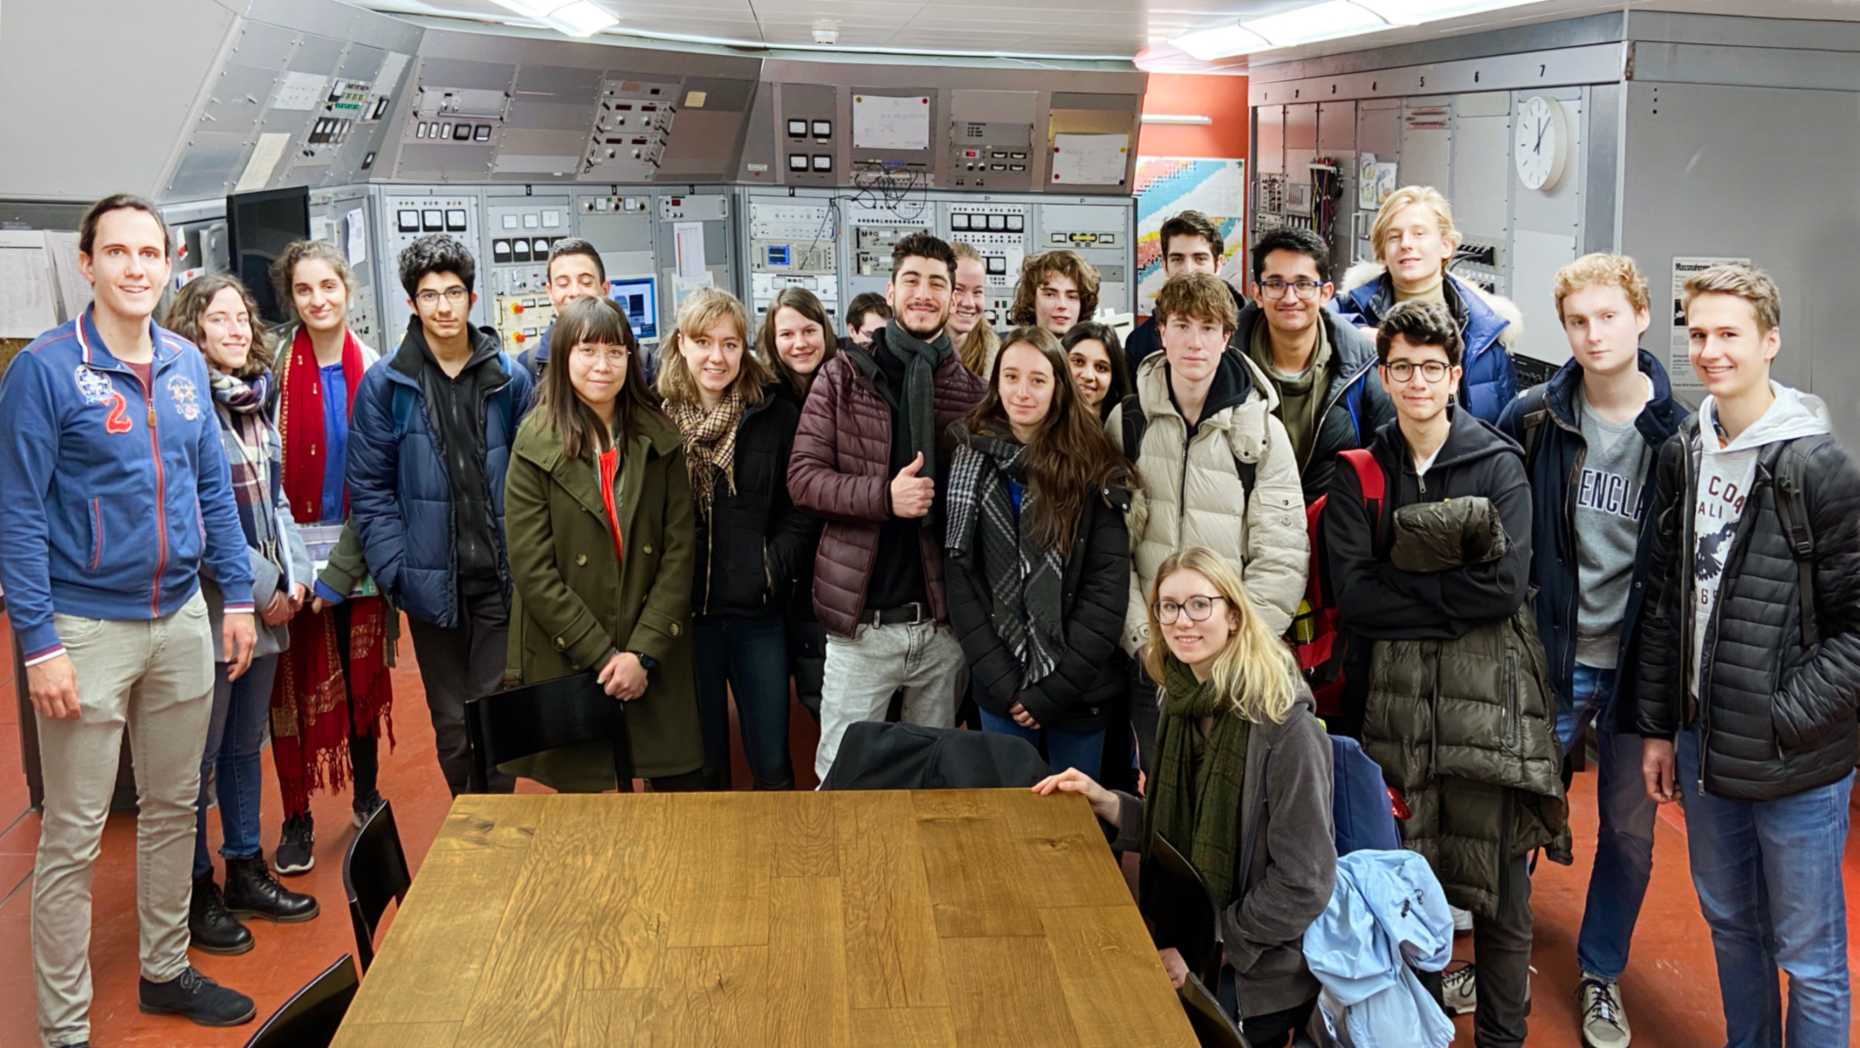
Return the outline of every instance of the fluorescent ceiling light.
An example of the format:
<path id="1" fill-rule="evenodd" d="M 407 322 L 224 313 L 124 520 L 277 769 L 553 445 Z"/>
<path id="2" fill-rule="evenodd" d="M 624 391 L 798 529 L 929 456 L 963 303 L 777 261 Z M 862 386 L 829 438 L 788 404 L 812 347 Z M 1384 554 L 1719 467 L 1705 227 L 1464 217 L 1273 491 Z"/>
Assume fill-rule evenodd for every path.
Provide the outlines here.
<path id="1" fill-rule="evenodd" d="M 492 0 L 500 6 L 548 25 L 568 35 L 586 38 L 617 25 L 620 20 L 604 8 L 590 0 Z"/>
<path id="2" fill-rule="evenodd" d="M 1208 126 L 1212 124 L 1212 118 L 1206 115 L 1196 114 L 1161 114 L 1143 113 L 1140 118 L 1141 124 L 1180 126 Z"/>
<path id="3" fill-rule="evenodd" d="M 1268 49 L 1274 46 L 1270 41 L 1235 24 L 1190 32 L 1174 38 L 1171 44 L 1200 61 L 1211 61 Z"/>
<path id="4" fill-rule="evenodd" d="M 1370 10 L 1394 25 L 1413 25 L 1529 4 L 1536 0 L 1354 0 L 1358 5 Z"/>
<path id="5" fill-rule="evenodd" d="M 1373 11 L 1350 0 L 1326 0 L 1317 4 L 1242 22 L 1242 28 L 1268 40 L 1275 47 L 1291 46 L 1364 33 L 1387 28 L 1389 24 Z"/>

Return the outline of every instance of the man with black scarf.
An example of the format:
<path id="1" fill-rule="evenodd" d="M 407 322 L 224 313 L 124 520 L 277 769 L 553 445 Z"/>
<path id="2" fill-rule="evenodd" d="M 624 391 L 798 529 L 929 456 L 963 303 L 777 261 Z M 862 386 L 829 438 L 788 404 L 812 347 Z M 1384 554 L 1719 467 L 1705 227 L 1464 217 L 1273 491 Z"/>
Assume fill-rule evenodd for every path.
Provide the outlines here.
<path id="1" fill-rule="evenodd" d="M 824 780 L 850 723 L 882 718 L 893 692 L 902 688 L 904 720 L 933 727 L 951 725 L 963 655 L 948 624 L 938 523 L 939 490 L 949 451 L 946 429 L 981 402 L 984 383 L 964 369 L 946 334 L 955 261 L 950 245 L 928 234 L 912 234 L 896 243 L 887 297 L 895 315 L 865 349 L 849 343 L 821 368 L 802 413 L 787 478 L 795 505 L 827 520 L 817 555 L 814 588 L 815 610 L 828 635 L 816 773 Z"/>

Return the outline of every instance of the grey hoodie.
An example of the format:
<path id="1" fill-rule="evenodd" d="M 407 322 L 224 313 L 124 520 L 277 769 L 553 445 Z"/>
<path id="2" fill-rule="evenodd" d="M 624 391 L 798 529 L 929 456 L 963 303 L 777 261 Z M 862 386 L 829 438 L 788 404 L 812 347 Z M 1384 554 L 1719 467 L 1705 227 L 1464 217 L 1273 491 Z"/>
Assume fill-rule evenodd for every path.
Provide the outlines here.
<path id="1" fill-rule="evenodd" d="M 1770 444 L 1827 433 L 1832 429 L 1826 405 L 1819 397 L 1771 382 L 1775 401 L 1762 417 L 1726 445 L 1717 428 L 1715 398 L 1707 396 L 1699 410 L 1702 455 L 1694 514 L 1693 605 L 1690 609 L 1693 659 L 1688 671 L 1688 691 L 1696 697 L 1705 642 L 1730 549 L 1751 486 L 1762 447 Z"/>

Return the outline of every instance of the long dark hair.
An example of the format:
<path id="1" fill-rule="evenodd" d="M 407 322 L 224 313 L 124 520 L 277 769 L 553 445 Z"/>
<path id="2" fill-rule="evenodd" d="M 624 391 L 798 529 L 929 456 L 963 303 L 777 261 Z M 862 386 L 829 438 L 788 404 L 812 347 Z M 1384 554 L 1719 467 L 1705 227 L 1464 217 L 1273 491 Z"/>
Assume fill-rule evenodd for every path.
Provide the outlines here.
<path id="1" fill-rule="evenodd" d="M 838 351 L 838 338 L 831 319 L 819 299 L 811 290 L 801 287 L 789 287 L 782 290 L 769 305 L 757 338 L 756 350 L 770 366 L 777 378 L 788 387 L 798 400 L 804 402 L 819 371 Z M 821 326 L 824 350 L 820 364 L 812 374 L 802 375 L 793 371 L 781 357 L 776 346 L 776 316 L 782 308 L 793 309 L 806 319 Z"/>
<path id="2" fill-rule="evenodd" d="M 1061 347 L 1069 362 L 1070 351 L 1082 341 L 1099 341 L 1105 348 L 1111 372 L 1111 384 L 1098 408 L 1100 423 L 1108 419 L 1109 413 L 1130 393 L 1126 353 L 1114 329 L 1103 323 L 1088 321 L 1073 325 L 1061 341 Z"/>
<path id="3" fill-rule="evenodd" d="M 636 435 L 643 416 L 660 415 L 658 402 L 643 376 L 639 344 L 622 309 L 606 298 L 578 298 L 566 304 L 556 317 L 550 342 L 551 366 L 545 369 L 535 413 L 559 434 L 566 455 L 572 458 L 593 457 L 608 446 L 610 437 L 624 443 Z M 627 347 L 626 378 L 617 400 L 614 434 L 607 433 L 600 417 L 577 396 L 572 384 L 569 359 L 576 345 L 584 342 Z"/>
<path id="4" fill-rule="evenodd" d="M 1134 470 L 1081 400 L 1073 384 L 1066 358 L 1051 332 L 1029 324 L 1004 334 L 983 402 L 967 417 L 969 431 L 978 435 L 1011 436 L 1012 432 L 999 393 L 1000 373 L 1009 349 L 1024 344 L 1039 351 L 1053 369 L 1054 393 L 1048 413 L 1026 451 L 1024 461 L 1028 487 L 1034 494 L 1031 526 L 1036 542 L 1062 553 L 1070 548 L 1089 499 L 1112 487 L 1131 487 L 1135 478 Z"/>

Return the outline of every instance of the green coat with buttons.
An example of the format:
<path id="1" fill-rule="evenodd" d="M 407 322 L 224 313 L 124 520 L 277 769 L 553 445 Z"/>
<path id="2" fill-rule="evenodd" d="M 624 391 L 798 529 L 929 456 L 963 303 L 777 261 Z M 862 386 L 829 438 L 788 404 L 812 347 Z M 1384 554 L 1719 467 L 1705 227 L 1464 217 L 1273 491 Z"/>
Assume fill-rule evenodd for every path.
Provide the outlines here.
<path id="1" fill-rule="evenodd" d="M 645 695 L 627 705 L 626 714 L 636 775 L 649 778 L 686 773 L 703 767 L 703 748 L 696 696 L 690 595 L 695 546 L 693 501 L 680 433 L 657 414 L 641 418 L 622 449 L 615 494 L 625 559 L 618 565 L 594 458 L 569 458 L 545 411 L 532 411 L 519 429 L 506 478 L 505 523 L 514 588 L 507 674 L 524 684 L 601 668 L 615 652 L 636 652 L 654 661 Z M 566 792 L 590 792 L 615 788 L 610 750 L 603 744 L 559 750 L 503 766 L 505 770 Z"/>

